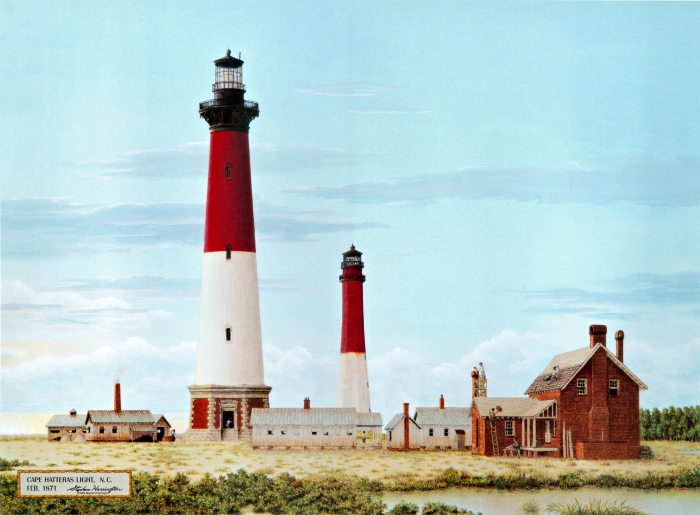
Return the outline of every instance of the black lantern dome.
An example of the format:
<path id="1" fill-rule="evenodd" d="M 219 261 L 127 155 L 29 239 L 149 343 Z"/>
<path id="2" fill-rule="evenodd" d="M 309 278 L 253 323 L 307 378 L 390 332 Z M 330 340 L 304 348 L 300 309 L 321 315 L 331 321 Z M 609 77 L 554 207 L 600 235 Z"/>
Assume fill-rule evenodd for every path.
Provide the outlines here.
<path id="1" fill-rule="evenodd" d="M 248 132 L 250 122 L 259 115 L 259 107 L 257 102 L 248 101 L 244 99 L 245 93 L 245 86 L 242 81 L 242 69 L 243 61 L 231 56 L 231 51 L 227 50 L 226 55 L 214 61 L 215 67 L 215 83 L 211 86 L 214 94 L 214 99 L 200 103 L 199 108 L 200 117 L 204 118 L 209 124 L 211 131 L 230 130 Z"/>

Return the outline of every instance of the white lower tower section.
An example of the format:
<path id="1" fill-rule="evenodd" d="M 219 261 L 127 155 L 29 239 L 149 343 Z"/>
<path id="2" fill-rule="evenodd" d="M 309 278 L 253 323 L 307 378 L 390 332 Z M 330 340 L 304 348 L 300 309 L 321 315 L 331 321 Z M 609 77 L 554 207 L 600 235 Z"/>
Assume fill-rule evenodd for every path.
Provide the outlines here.
<path id="1" fill-rule="evenodd" d="M 252 252 L 231 252 L 231 259 L 226 259 L 226 252 L 204 252 L 196 376 L 195 385 L 213 384 L 229 386 L 234 385 L 264 385 L 264 379 L 256 254 Z M 230 340 L 227 340 L 227 328 L 230 328 Z"/>
<path id="2" fill-rule="evenodd" d="M 354 407 L 359 412 L 371 412 L 366 355 L 365 353 L 346 352 L 340 354 L 340 365 L 337 404 L 338 407 L 343 407 L 347 408 Z"/>

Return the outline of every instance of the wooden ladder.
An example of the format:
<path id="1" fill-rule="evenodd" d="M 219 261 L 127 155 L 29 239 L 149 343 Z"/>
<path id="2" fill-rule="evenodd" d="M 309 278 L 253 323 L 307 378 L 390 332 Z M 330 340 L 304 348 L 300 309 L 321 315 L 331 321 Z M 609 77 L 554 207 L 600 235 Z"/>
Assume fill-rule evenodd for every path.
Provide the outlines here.
<path id="1" fill-rule="evenodd" d="M 489 417 L 489 423 L 491 427 L 492 444 L 494 453 L 494 456 L 499 456 L 500 454 L 499 448 L 497 431 L 495 425 L 491 425 L 491 417 Z"/>

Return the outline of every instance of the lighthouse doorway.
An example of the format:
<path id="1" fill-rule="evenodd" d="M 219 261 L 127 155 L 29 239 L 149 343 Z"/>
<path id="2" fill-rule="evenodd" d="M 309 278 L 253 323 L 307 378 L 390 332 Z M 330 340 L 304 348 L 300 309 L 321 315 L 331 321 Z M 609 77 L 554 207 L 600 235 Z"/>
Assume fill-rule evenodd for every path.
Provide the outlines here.
<path id="1" fill-rule="evenodd" d="M 227 429 L 235 429 L 235 410 L 222 410 L 222 428 Z"/>

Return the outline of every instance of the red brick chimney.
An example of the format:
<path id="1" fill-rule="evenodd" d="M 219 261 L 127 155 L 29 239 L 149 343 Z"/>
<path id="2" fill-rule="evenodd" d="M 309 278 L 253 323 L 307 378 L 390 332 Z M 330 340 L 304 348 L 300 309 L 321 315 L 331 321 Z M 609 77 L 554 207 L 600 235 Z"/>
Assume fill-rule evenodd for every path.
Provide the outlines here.
<path id="1" fill-rule="evenodd" d="M 121 413 L 122 409 L 121 408 L 121 397 L 120 384 L 121 383 L 117 382 L 114 387 L 114 412 L 117 413 Z"/>
<path id="2" fill-rule="evenodd" d="M 310 398 L 308 397 L 307 396 L 304 400 L 304 409 L 306 410 L 310 410 Z"/>
<path id="3" fill-rule="evenodd" d="M 623 363 L 624 347 L 624 333 L 621 329 L 615 333 L 616 347 L 616 356 L 619 361 Z"/>
<path id="4" fill-rule="evenodd" d="M 409 450 L 409 435 L 410 435 L 409 431 L 410 427 L 409 418 L 409 403 L 403 403 L 404 419 L 404 450 L 407 451 Z"/>
<path id="5" fill-rule="evenodd" d="M 589 329 L 590 341 L 590 348 L 594 347 L 599 343 L 606 347 L 606 342 L 607 326 L 603 325 L 590 325 Z"/>
<path id="6" fill-rule="evenodd" d="M 445 408 L 444 402 L 444 398 L 442 394 L 439 400 L 439 408 L 442 410 L 446 409 Z"/>

